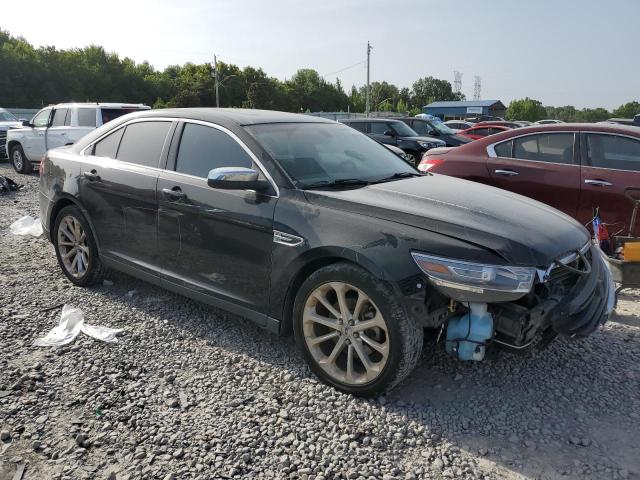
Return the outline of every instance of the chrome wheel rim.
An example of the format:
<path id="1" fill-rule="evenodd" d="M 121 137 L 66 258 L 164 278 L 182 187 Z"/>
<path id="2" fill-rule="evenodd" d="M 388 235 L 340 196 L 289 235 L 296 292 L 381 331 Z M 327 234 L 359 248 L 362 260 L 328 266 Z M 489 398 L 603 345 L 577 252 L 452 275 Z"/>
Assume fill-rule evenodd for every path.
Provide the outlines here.
<path id="1" fill-rule="evenodd" d="M 22 155 L 20 151 L 16 149 L 16 150 L 13 151 L 13 163 L 17 170 L 21 170 L 23 167 L 23 160 Z"/>
<path id="2" fill-rule="evenodd" d="M 406 154 L 408 162 L 415 167 L 417 159 L 415 155 L 410 153 L 408 154 Z"/>
<path id="3" fill-rule="evenodd" d="M 304 339 L 308 350 L 315 362 L 333 379 L 344 384 L 359 385 L 368 383 L 376 379 L 382 372 L 388 360 L 389 354 L 389 340 L 387 326 L 382 313 L 368 295 L 358 288 L 343 282 L 330 282 L 317 287 L 307 298 L 303 313 L 303 329 Z"/>
<path id="4" fill-rule="evenodd" d="M 57 244 L 62 262 L 67 272 L 75 278 L 80 278 L 86 274 L 89 262 L 89 248 L 87 245 L 85 232 L 80 222 L 74 217 L 69 215 L 64 217 L 59 224 L 57 235 Z"/>

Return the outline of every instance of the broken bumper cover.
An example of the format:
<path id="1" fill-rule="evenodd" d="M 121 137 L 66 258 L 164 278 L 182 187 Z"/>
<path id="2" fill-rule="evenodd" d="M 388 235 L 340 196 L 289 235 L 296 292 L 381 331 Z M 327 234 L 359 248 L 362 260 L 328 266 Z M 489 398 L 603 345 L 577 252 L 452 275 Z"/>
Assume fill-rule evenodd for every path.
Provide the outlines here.
<path id="1" fill-rule="evenodd" d="M 558 304 L 551 312 L 551 325 L 554 331 L 560 334 L 572 337 L 586 337 L 607 321 L 612 314 L 615 303 L 615 288 L 612 275 L 604 254 L 597 246 L 591 245 L 591 273 L 580 276 L 571 291 L 560 299 Z"/>

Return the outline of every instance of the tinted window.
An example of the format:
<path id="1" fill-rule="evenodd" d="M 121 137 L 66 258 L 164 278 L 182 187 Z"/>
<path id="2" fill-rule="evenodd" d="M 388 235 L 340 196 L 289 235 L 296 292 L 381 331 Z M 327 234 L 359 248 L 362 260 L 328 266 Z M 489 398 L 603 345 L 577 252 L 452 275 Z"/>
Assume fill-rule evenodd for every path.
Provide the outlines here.
<path id="1" fill-rule="evenodd" d="M 588 161 L 590 166 L 615 169 L 626 170 L 640 171 L 640 141 L 621 136 L 600 134 L 587 134 L 587 155 Z"/>
<path id="2" fill-rule="evenodd" d="M 371 122 L 370 125 L 370 133 L 373 134 L 383 135 L 386 131 L 390 130 L 390 127 L 384 122 Z"/>
<path id="3" fill-rule="evenodd" d="M 120 141 L 124 132 L 124 128 L 122 128 L 104 138 L 95 144 L 94 149 L 94 156 L 106 157 L 114 159 L 116 158 L 116 155 Z"/>
<path id="4" fill-rule="evenodd" d="M 242 167 L 251 168 L 253 164 L 252 159 L 240 145 L 240 144 L 227 134 L 214 128 L 196 124 L 187 123 L 182 134 L 176 165 L 176 171 L 200 177 L 206 178 L 210 170 L 221 167 Z"/>
<path id="5" fill-rule="evenodd" d="M 78 126 L 83 127 L 96 127 L 96 108 L 80 108 L 77 110 L 78 114 Z"/>
<path id="6" fill-rule="evenodd" d="M 497 156 L 509 158 L 512 154 L 512 141 L 507 141 L 509 142 L 505 142 L 495 145 L 494 149 Z"/>
<path id="7" fill-rule="evenodd" d="M 158 167 L 159 160 L 166 137 L 171 124 L 170 122 L 149 121 L 145 122 L 134 123 L 127 126 L 121 140 L 117 155 L 117 159 L 150 167 Z"/>
<path id="8" fill-rule="evenodd" d="M 552 134 L 544 134 L 532 135 L 515 139 L 514 142 L 514 157 L 520 159 L 526 159 L 554 163 L 569 164 L 573 164 L 573 151 L 574 135 L 571 133 L 556 133 Z"/>
<path id="9" fill-rule="evenodd" d="M 420 135 L 429 135 L 433 133 L 432 129 L 427 122 L 418 121 L 414 121 L 412 125 L 411 124 L 412 129 Z"/>
<path id="10" fill-rule="evenodd" d="M 487 128 L 479 128 L 469 131 L 470 134 L 480 136 L 485 136 L 489 135 L 489 129 Z"/>
<path id="11" fill-rule="evenodd" d="M 409 172 L 416 173 L 415 169 L 406 164 L 402 159 L 372 139 L 340 124 L 313 123 L 283 123 L 281 124 L 268 124 L 245 127 L 257 140 L 270 156 L 278 162 L 294 180 L 298 186 L 303 188 L 308 185 L 318 182 L 324 183 L 344 179 L 360 179 L 368 181 L 376 181 L 397 173 Z"/>
<path id="12" fill-rule="evenodd" d="M 33 118 L 31 123 L 32 123 L 34 127 L 44 127 L 48 125 L 49 116 L 51 112 L 51 109 L 46 109 L 36 114 Z"/>
<path id="13" fill-rule="evenodd" d="M 366 123 L 364 122 L 356 122 L 352 123 L 349 123 L 348 125 L 353 128 L 361 132 L 366 133 Z"/>
<path id="14" fill-rule="evenodd" d="M 57 109 L 53 111 L 53 116 L 51 125 L 52 127 L 63 126 L 65 125 L 65 120 L 67 116 L 69 110 L 65 108 L 66 109 Z"/>

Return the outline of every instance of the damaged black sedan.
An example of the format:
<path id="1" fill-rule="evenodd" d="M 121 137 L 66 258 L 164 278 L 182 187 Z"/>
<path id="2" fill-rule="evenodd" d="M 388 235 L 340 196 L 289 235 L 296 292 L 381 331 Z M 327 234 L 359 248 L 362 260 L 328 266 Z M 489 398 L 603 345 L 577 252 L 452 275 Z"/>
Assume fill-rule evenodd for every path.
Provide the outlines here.
<path id="1" fill-rule="evenodd" d="M 134 113 L 104 125 L 70 147 L 50 151 L 40 165 L 40 203 L 43 226 L 53 244 L 63 273 L 77 285 L 88 286 L 101 280 L 109 268 L 122 271 L 168 289 L 246 317 L 276 334 L 293 334 L 309 367 L 325 382 L 353 394 L 371 395 L 393 387 L 411 372 L 421 353 L 425 328 L 439 335 L 448 353 L 461 360 L 482 360 L 487 348 L 525 349 L 534 345 L 543 346 L 556 337 L 585 337 L 608 319 L 615 301 L 612 279 L 603 257 L 582 226 L 558 211 L 530 199 L 487 186 L 440 175 L 421 174 L 377 142 L 344 125 L 315 117 L 267 111 L 211 109 L 172 109 Z"/>

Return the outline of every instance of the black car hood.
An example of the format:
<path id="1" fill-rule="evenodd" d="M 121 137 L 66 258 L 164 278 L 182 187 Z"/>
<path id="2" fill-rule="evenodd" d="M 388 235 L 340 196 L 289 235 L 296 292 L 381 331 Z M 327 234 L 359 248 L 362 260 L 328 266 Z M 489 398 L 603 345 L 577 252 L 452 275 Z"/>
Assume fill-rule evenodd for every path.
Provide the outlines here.
<path id="1" fill-rule="evenodd" d="M 450 144 L 451 143 L 456 143 L 456 146 L 468 143 L 472 141 L 470 138 L 457 134 L 450 134 L 452 135 L 448 135 L 448 140 L 451 140 Z"/>
<path id="2" fill-rule="evenodd" d="M 372 185 L 348 190 L 306 191 L 307 197 L 311 203 L 337 209 L 357 213 L 419 228 L 465 241 L 493 251 L 511 264 L 544 267 L 549 266 L 553 260 L 585 245 L 590 239 L 587 230 L 573 219 L 559 211 L 534 200 L 503 190 L 477 183 L 441 175 L 430 175 Z"/>
<path id="3" fill-rule="evenodd" d="M 420 141 L 432 143 L 438 143 L 442 142 L 442 140 L 435 137 L 425 136 L 406 136 L 408 137 L 402 136 L 404 137 L 398 137 L 402 140 L 419 141 Z"/>

